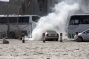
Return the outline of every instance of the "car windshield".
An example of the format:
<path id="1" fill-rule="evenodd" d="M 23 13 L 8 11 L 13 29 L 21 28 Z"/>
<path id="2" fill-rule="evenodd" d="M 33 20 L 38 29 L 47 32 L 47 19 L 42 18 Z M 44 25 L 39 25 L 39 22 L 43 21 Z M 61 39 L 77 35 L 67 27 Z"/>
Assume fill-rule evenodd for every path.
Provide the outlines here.
<path id="1" fill-rule="evenodd" d="M 89 33 L 89 28 L 88 30 L 86 30 L 82 33 Z"/>

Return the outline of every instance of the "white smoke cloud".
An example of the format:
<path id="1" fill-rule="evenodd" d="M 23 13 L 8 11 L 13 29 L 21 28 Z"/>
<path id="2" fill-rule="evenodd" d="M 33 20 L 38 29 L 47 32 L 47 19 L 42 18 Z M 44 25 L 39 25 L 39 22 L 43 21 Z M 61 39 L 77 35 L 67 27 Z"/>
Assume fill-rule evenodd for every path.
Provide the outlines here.
<path id="1" fill-rule="evenodd" d="M 42 33 L 46 32 L 48 30 L 53 30 L 59 33 L 63 33 L 64 35 L 65 38 L 67 36 L 65 35 L 67 30 L 67 28 L 68 24 L 67 26 L 68 22 L 67 18 L 71 15 L 74 14 L 78 9 L 79 11 L 79 5 L 76 1 L 78 0 L 75 1 L 71 0 L 73 1 L 69 0 L 68 1 L 66 0 L 64 1 L 59 3 L 55 5 L 54 9 L 53 7 L 53 12 L 47 15 L 48 16 L 41 17 L 38 23 L 36 28 L 33 30 L 32 35 L 33 40 L 42 40 Z"/>
<path id="2" fill-rule="evenodd" d="M 9 0 L 0 0 L 0 1 L 5 2 L 9 2 Z"/>

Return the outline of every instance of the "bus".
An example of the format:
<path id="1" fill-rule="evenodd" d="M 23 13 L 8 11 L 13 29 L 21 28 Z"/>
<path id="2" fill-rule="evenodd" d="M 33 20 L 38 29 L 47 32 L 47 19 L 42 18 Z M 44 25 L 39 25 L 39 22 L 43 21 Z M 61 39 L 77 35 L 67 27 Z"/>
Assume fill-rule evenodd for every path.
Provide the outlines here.
<path id="1" fill-rule="evenodd" d="M 18 33 L 25 33 L 23 34 L 27 35 L 32 32 L 32 30 L 36 25 L 36 24 L 38 21 L 40 17 L 41 16 L 35 15 L 0 15 L 0 38 L 4 37 L 2 36 L 5 35 L 9 38 L 18 38 L 20 34 Z"/>
<path id="2" fill-rule="evenodd" d="M 74 38 L 75 33 L 77 32 L 81 32 L 87 29 L 89 29 L 89 14 L 75 14 L 77 15 L 73 15 L 70 17 L 68 29 L 68 35 L 69 33 L 68 37 L 70 38 Z"/>

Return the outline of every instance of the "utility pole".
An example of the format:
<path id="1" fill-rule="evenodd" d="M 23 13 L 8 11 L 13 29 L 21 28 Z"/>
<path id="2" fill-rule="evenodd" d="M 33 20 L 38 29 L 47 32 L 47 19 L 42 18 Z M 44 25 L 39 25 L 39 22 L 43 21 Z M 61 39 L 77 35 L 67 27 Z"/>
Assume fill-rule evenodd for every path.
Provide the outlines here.
<path id="1" fill-rule="evenodd" d="M 10 30 L 9 18 L 10 9 L 9 8 L 10 8 L 9 5 L 10 6 L 8 2 L 7 5 L 8 3 L 7 7 L 8 6 L 8 10 L 7 19 L 7 38 L 10 38 L 9 34 Z"/>
<path id="2" fill-rule="evenodd" d="M 10 30 L 9 19 L 7 14 L 7 38 L 11 37 L 9 35 Z"/>
<path id="3" fill-rule="evenodd" d="M 19 26 L 19 13 L 21 6 L 19 6 L 18 11 L 18 15 L 17 22 L 18 34 L 19 38 L 18 36 L 19 40 L 21 37 L 21 32 Z"/>

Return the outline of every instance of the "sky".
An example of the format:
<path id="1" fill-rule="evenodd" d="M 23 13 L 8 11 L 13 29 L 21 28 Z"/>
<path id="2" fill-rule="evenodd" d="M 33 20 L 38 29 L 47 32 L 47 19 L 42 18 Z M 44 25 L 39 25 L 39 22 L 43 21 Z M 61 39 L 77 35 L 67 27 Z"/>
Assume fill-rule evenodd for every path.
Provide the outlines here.
<path id="1" fill-rule="evenodd" d="M 9 0 L 0 0 L 0 1 L 5 2 L 9 2 Z"/>

